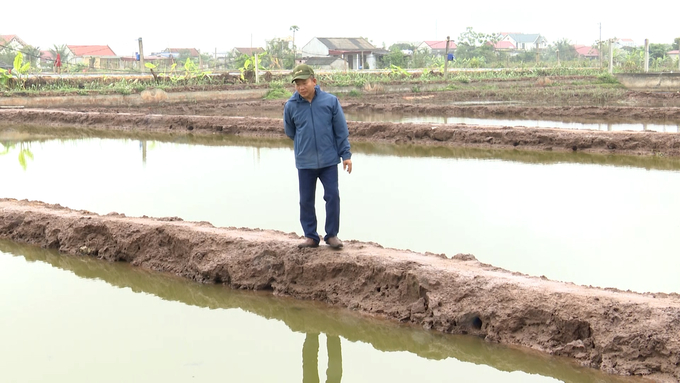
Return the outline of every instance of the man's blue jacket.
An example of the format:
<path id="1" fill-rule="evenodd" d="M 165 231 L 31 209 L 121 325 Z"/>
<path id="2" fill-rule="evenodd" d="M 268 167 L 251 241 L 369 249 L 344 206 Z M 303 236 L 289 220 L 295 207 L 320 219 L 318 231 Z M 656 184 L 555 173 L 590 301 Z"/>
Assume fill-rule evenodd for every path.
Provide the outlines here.
<path id="1" fill-rule="evenodd" d="M 343 161 L 351 158 L 350 145 L 348 139 L 349 133 L 345 117 L 337 97 L 320 89 L 318 84 L 315 88 L 315 95 L 311 103 L 306 100 L 297 92 L 286 102 L 284 109 L 284 125 L 286 135 L 294 140 L 294 148 L 296 168 L 301 169 L 318 169 L 339 164 L 341 157 Z"/>

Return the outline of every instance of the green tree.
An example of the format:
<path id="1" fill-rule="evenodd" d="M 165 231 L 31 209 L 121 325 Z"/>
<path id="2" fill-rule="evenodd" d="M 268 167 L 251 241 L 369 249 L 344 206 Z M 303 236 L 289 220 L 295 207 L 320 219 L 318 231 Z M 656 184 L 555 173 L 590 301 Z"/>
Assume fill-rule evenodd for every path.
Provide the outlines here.
<path id="1" fill-rule="evenodd" d="M 266 50 L 269 54 L 271 64 L 267 66 L 273 69 L 292 69 L 292 63 L 289 67 L 287 64 L 293 62 L 293 53 L 287 40 L 279 38 L 275 38 L 266 41 Z"/>
<path id="2" fill-rule="evenodd" d="M 434 58 L 433 55 L 424 48 L 413 51 L 412 58 L 409 67 L 414 68 L 427 68 L 431 66 Z"/>
<path id="3" fill-rule="evenodd" d="M 21 52 L 24 56 L 25 62 L 26 60 L 29 64 L 30 62 L 31 67 L 36 67 L 40 57 L 40 51 L 39 47 L 34 47 L 30 45 L 25 45 L 21 50 Z"/>
<path id="4" fill-rule="evenodd" d="M 574 46 L 569 39 L 564 38 L 557 41 L 549 46 L 548 51 L 551 54 L 547 57 L 553 57 L 557 58 L 555 52 L 559 52 L 559 59 L 562 61 L 568 61 L 577 60 L 578 54 Z"/>
<path id="5" fill-rule="evenodd" d="M 457 59 L 466 60 L 470 60 L 476 57 L 476 62 L 492 63 L 492 62 L 496 61 L 496 54 L 494 46 L 500 39 L 500 35 L 496 34 L 488 34 L 475 32 L 472 27 L 467 27 L 465 32 L 461 33 L 458 38 L 455 53 Z"/>
<path id="6" fill-rule="evenodd" d="M 649 47 L 649 52 L 650 60 L 661 59 L 665 58 L 667 54 L 667 52 L 671 50 L 671 45 L 667 44 L 650 44 Z"/>
<path id="7" fill-rule="evenodd" d="M 676 37 L 678 38 L 675 38 L 673 43 L 672 44 L 672 49 L 675 50 L 680 50 L 680 37 Z"/>
<path id="8" fill-rule="evenodd" d="M 64 66 L 65 65 L 66 65 L 71 58 L 70 55 L 70 49 L 65 45 L 61 45 L 59 46 L 55 44 L 52 49 L 51 47 L 49 50 L 54 60 L 55 58 L 55 61 L 58 53 Z"/>
<path id="9" fill-rule="evenodd" d="M 403 68 L 407 66 L 409 60 L 409 56 L 402 51 L 411 51 L 412 53 L 416 51 L 415 46 L 409 44 L 405 44 L 394 44 L 389 47 L 389 53 L 385 55 L 380 57 L 380 63 L 383 68 L 388 68 L 394 65 Z"/>

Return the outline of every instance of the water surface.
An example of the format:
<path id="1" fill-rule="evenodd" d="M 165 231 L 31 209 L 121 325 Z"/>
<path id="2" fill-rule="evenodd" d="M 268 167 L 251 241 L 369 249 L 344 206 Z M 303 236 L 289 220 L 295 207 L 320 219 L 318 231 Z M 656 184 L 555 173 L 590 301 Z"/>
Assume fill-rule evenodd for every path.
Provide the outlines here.
<path id="1" fill-rule="evenodd" d="M 367 144 L 354 146 L 354 173 L 340 175 L 342 206 L 340 238 L 376 242 L 388 247 L 447 254 L 472 253 L 481 261 L 514 271 L 580 284 L 643 291 L 680 292 L 680 259 L 676 255 L 677 218 L 680 214 L 680 173 L 677 161 L 652 158 L 558 154 L 528 154 L 523 152 L 438 148 L 399 147 Z M 298 223 L 297 178 L 290 141 L 266 141 L 219 138 L 209 144 L 205 142 L 191 144 L 192 136 L 183 136 L 172 142 L 92 138 L 69 140 L 25 141 L 10 146 L 0 158 L 3 179 L 0 196 L 43 201 L 105 214 L 113 211 L 133 216 L 175 216 L 194 221 L 209 221 L 215 225 L 272 229 L 302 234 Z M 321 223 L 324 218 L 320 186 L 316 205 Z M 22 150 L 30 152 L 21 163 L 18 158 Z"/>
<path id="2" fill-rule="evenodd" d="M 127 264 L 105 262 L 85 257 L 61 255 L 54 251 L 0 241 L 0 373 L 3 382 L 216 382 L 320 382 L 374 382 L 450 381 L 454 375 L 456 381 L 613 383 L 640 381 L 605 375 L 596 370 L 577 367 L 572 361 L 488 343 L 478 338 L 443 334 L 363 316 L 317 303 L 278 298 L 266 293 L 235 291 L 222 286 L 196 284 L 179 278 L 134 268 Z"/>

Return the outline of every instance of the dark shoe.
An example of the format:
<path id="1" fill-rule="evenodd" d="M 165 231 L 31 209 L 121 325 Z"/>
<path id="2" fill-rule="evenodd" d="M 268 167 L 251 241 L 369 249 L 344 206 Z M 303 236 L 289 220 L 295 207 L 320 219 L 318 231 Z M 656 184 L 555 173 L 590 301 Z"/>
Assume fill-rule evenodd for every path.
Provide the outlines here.
<path id="1" fill-rule="evenodd" d="M 319 246 L 318 241 L 317 243 L 314 239 L 310 238 L 307 237 L 302 243 L 298 244 L 298 248 L 314 248 Z"/>
<path id="2" fill-rule="evenodd" d="M 336 236 L 326 239 L 325 242 L 331 247 L 337 249 L 343 247 L 343 244 L 341 240 Z"/>

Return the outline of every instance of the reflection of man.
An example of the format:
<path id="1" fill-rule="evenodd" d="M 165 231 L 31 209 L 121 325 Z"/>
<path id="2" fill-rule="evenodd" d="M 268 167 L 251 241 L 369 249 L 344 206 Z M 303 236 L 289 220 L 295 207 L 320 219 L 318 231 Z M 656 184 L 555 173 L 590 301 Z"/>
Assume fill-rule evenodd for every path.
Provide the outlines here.
<path id="1" fill-rule="evenodd" d="M 319 338 L 319 334 L 315 333 L 307 333 L 303 346 L 303 383 L 319 383 L 318 362 Z M 340 383 L 342 378 L 342 359 L 340 338 L 337 336 L 326 335 L 327 341 L 328 367 L 326 371 L 326 383 Z"/>

